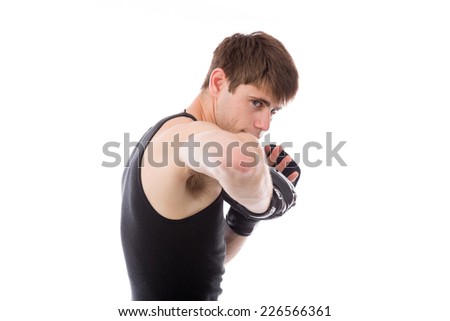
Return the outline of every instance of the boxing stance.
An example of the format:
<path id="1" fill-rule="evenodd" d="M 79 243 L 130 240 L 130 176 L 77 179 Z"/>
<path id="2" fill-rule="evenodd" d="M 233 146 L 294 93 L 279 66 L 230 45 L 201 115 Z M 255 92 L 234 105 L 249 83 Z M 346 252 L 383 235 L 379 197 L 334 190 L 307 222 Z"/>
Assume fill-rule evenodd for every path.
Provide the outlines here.
<path id="1" fill-rule="evenodd" d="M 167 117 L 153 126 L 144 134 L 125 167 L 122 183 L 122 206 L 121 235 L 133 300 L 217 300 L 222 291 L 220 286 L 225 264 L 234 257 L 259 222 L 281 216 L 296 204 L 295 186 L 300 176 L 299 166 L 278 146 L 260 146 L 258 139 L 269 127 L 272 116 L 295 96 L 298 86 L 298 73 L 290 55 L 278 40 L 262 32 L 248 35 L 236 34 L 225 39 L 217 48 L 200 93 L 184 112 Z M 223 201 L 230 203 L 230 209 L 224 218 Z M 175 92 L 180 85 L 174 75 L 173 87 Z M 210 146 L 223 152 L 208 153 Z M 185 148 L 189 141 L 192 148 Z"/>

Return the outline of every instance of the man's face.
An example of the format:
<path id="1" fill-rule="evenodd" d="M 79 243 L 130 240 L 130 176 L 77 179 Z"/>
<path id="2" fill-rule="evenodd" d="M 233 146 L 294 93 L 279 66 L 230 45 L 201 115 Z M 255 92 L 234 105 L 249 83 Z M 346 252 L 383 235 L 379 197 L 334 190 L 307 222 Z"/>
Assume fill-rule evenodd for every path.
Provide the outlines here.
<path id="1" fill-rule="evenodd" d="M 258 138 L 260 138 L 264 132 L 269 129 L 271 119 L 274 113 L 281 109 L 276 103 L 270 95 L 252 85 L 239 85 L 235 90 L 233 94 L 228 91 L 228 82 L 225 83 L 217 100 L 216 113 L 216 121 L 218 126 L 223 129 L 235 133 L 242 132 L 246 132 L 251 134 Z"/>

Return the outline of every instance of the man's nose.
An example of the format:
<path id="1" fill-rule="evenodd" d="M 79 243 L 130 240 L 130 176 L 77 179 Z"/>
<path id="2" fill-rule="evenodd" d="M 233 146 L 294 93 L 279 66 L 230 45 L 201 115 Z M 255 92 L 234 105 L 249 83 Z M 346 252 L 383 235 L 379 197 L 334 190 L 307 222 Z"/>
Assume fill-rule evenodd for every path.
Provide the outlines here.
<path id="1" fill-rule="evenodd" d="M 254 126 L 259 129 L 263 131 L 267 131 L 268 130 L 270 126 L 271 116 L 271 110 L 268 108 L 264 108 L 258 115 L 255 121 Z"/>

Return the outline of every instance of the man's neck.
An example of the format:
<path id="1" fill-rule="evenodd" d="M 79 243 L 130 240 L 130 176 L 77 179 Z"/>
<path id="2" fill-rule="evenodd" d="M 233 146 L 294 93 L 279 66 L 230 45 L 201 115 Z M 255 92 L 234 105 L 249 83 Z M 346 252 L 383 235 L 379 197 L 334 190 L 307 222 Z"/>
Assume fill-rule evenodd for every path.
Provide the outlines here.
<path id="1" fill-rule="evenodd" d="M 214 112 L 215 108 L 215 104 L 213 100 L 210 95 L 206 92 L 202 91 L 194 100 L 191 104 L 185 111 L 193 115 L 196 119 L 200 121 L 204 121 L 216 124 L 215 114 Z"/>

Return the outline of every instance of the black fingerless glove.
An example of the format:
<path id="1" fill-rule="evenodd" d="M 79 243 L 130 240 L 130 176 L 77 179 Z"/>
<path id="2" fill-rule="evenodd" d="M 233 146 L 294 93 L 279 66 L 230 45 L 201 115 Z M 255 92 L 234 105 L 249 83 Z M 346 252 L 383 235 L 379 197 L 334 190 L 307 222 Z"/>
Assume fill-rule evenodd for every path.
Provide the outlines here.
<path id="1" fill-rule="evenodd" d="M 295 172 L 298 172 L 298 176 L 292 184 L 296 186 L 300 178 L 301 172 L 301 170 L 298 164 L 293 160 L 291 162 L 287 164 L 286 168 L 282 171 L 282 174 L 286 177 Z M 288 154 L 283 150 L 282 150 L 277 158 L 275 162 L 277 166 Z M 270 148 L 268 155 L 270 155 L 277 145 L 273 144 L 269 144 Z"/>
<path id="2" fill-rule="evenodd" d="M 231 229 L 237 234 L 244 236 L 248 236 L 252 234 L 254 227 L 258 224 L 259 220 L 255 220 L 247 218 L 241 214 L 235 209 L 231 206 L 226 217 L 226 222 Z"/>

